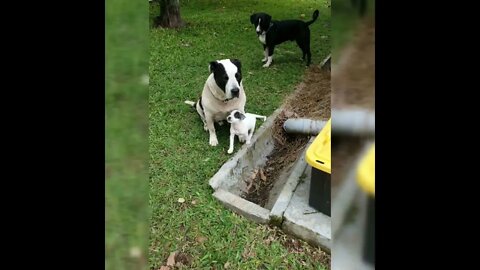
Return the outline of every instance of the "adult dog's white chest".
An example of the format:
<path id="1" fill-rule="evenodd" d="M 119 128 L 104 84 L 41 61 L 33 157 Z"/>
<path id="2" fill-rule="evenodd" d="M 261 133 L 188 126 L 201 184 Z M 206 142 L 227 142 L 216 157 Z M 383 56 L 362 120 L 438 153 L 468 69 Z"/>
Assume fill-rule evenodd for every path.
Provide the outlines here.
<path id="1" fill-rule="evenodd" d="M 262 34 L 258 36 L 260 42 L 265 45 L 266 43 L 266 33 L 262 33 Z"/>

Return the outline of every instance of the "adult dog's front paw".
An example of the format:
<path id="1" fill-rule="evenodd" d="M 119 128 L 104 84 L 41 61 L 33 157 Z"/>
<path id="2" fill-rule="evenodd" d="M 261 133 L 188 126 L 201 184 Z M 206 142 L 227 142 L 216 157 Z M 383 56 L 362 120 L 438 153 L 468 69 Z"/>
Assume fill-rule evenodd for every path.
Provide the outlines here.
<path id="1" fill-rule="evenodd" d="M 227 153 L 230 154 L 234 153 L 233 152 L 233 149 L 231 148 L 229 149 L 228 149 Z"/>
<path id="2" fill-rule="evenodd" d="M 218 141 L 216 137 L 210 137 L 209 144 L 212 146 L 216 146 L 218 145 Z"/>
<path id="3" fill-rule="evenodd" d="M 267 58 L 264 58 L 260 61 L 265 62 L 267 61 Z"/>
<path id="4" fill-rule="evenodd" d="M 271 65 L 267 63 L 262 66 L 265 68 L 267 68 Z"/>

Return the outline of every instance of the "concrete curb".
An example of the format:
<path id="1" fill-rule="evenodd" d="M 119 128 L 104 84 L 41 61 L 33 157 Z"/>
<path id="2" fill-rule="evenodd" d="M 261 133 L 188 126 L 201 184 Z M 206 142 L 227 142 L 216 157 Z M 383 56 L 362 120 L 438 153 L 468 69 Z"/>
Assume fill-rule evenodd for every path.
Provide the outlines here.
<path id="1" fill-rule="evenodd" d="M 283 216 L 297 187 L 301 177 L 307 166 L 307 164 L 305 161 L 305 155 L 306 151 L 312 142 L 313 142 L 314 138 L 312 138 L 307 144 L 304 151 L 302 151 L 300 157 L 297 161 L 290 175 L 275 203 L 270 213 L 270 218 L 275 221 L 283 220 Z"/>
<path id="2" fill-rule="evenodd" d="M 238 214 L 243 216 L 250 220 L 258 223 L 265 224 L 269 223 L 269 217 L 270 211 L 242 198 L 227 191 L 220 189 L 214 192 L 213 196 L 221 202 L 224 206 Z"/>

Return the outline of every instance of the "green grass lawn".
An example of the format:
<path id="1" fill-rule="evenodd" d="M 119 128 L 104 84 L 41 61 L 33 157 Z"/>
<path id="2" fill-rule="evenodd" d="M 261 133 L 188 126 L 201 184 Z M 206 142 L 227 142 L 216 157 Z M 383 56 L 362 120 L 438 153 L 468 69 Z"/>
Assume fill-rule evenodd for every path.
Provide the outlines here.
<path id="1" fill-rule="evenodd" d="M 219 144 L 216 148 L 208 145 L 208 137 L 196 112 L 182 102 L 187 99 L 195 100 L 199 97 L 208 74 L 208 62 L 225 58 L 237 58 L 242 61 L 244 85 L 247 96 L 246 111 L 266 115 L 271 114 L 302 79 L 305 68 L 301 52 L 294 42 L 286 43 L 276 47 L 273 65 L 267 69 L 262 67 L 263 50 L 249 21 L 250 13 L 264 11 L 272 15 L 274 19 L 288 19 L 295 18 L 310 20 L 314 9 L 320 9 L 320 18 L 310 26 L 312 35 L 312 64 L 319 64 L 330 52 L 330 0 L 315 1 L 311 0 L 261 1 L 181 1 L 181 16 L 188 24 L 186 28 L 179 30 L 150 28 L 150 135 L 150 202 L 152 213 L 151 221 L 150 268 L 157 269 L 165 262 L 170 252 L 181 251 L 192 257 L 191 269 L 223 269 L 224 264 L 228 262 L 231 269 L 310 269 L 327 269 L 304 253 L 289 253 L 277 238 L 268 244 L 266 240 L 273 235 L 272 230 L 249 221 L 227 210 L 212 197 L 212 190 L 208 184 L 208 180 L 230 156 L 226 152 L 228 148 L 228 126 L 217 129 Z M 150 10 L 150 23 L 159 13 L 158 4 L 153 3 Z M 186 203 L 179 203 L 178 198 L 184 198 Z M 235 151 L 240 147 L 237 141 Z"/>
<path id="2" fill-rule="evenodd" d="M 148 117 L 148 85 L 142 81 L 142 76 L 148 76 L 148 42 L 149 38 L 148 25 L 148 1 L 114 0 L 108 0 L 106 4 L 106 112 L 106 169 L 106 180 L 105 184 L 106 192 L 106 234 L 105 245 L 106 255 L 105 259 L 106 269 L 112 270 L 135 269 L 142 269 L 142 257 L 131 256 L 129 251 L 139 248 L 143 255 L 143 265 L 145 265 L 149 235 L 148 191 Z"/>

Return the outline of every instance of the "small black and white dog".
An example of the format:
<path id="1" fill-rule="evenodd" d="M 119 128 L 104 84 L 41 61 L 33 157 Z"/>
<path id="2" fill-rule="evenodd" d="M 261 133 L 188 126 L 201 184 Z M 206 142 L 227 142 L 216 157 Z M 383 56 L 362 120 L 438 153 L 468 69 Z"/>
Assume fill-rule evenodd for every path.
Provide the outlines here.
<path id="1" fill-rule="evenodd" d="M 303 55 L 302 59 L 305 60 L 305 55 L 307 58 L 307 66 L 309 66 L 311 62 L 310 39 L 310 32 L 309 25 L 315 22 L 319 15 L 319 11 L 315 10 L 312 17 L 312 20 L 306 22 L 299 20 L 285 20 L 279 21 L 271 20 L 272 17 L 268 14 L 264 13 L 253 13 L 250 18 L 251 23 L 255 25 L 256 32 L 260 41 L 263 45 L 265 58 L 261 61 L 266 62 L 262 67 L 269 67 L 271 64 L 275 46 L 287 41 L 295 41 L 302 51 Z"/>
<path id="2" fill-rule="evenodd" d="M 231 123 L 230 132 L 230 141 L 229 148 L 227 152 L 229 154 L 233 153 L 234 145 L 234 137 L 238 136 L 240 142 L 245 142 L 247 145 L 250 144 L 255 128 L 256 122 L 256 118 L 263 119 L 264 122 L 267 117 L 265 116 L 249 113 L 244 113 L 238 110 L 233 110 L 227 118 L 227 122 Z"/>

